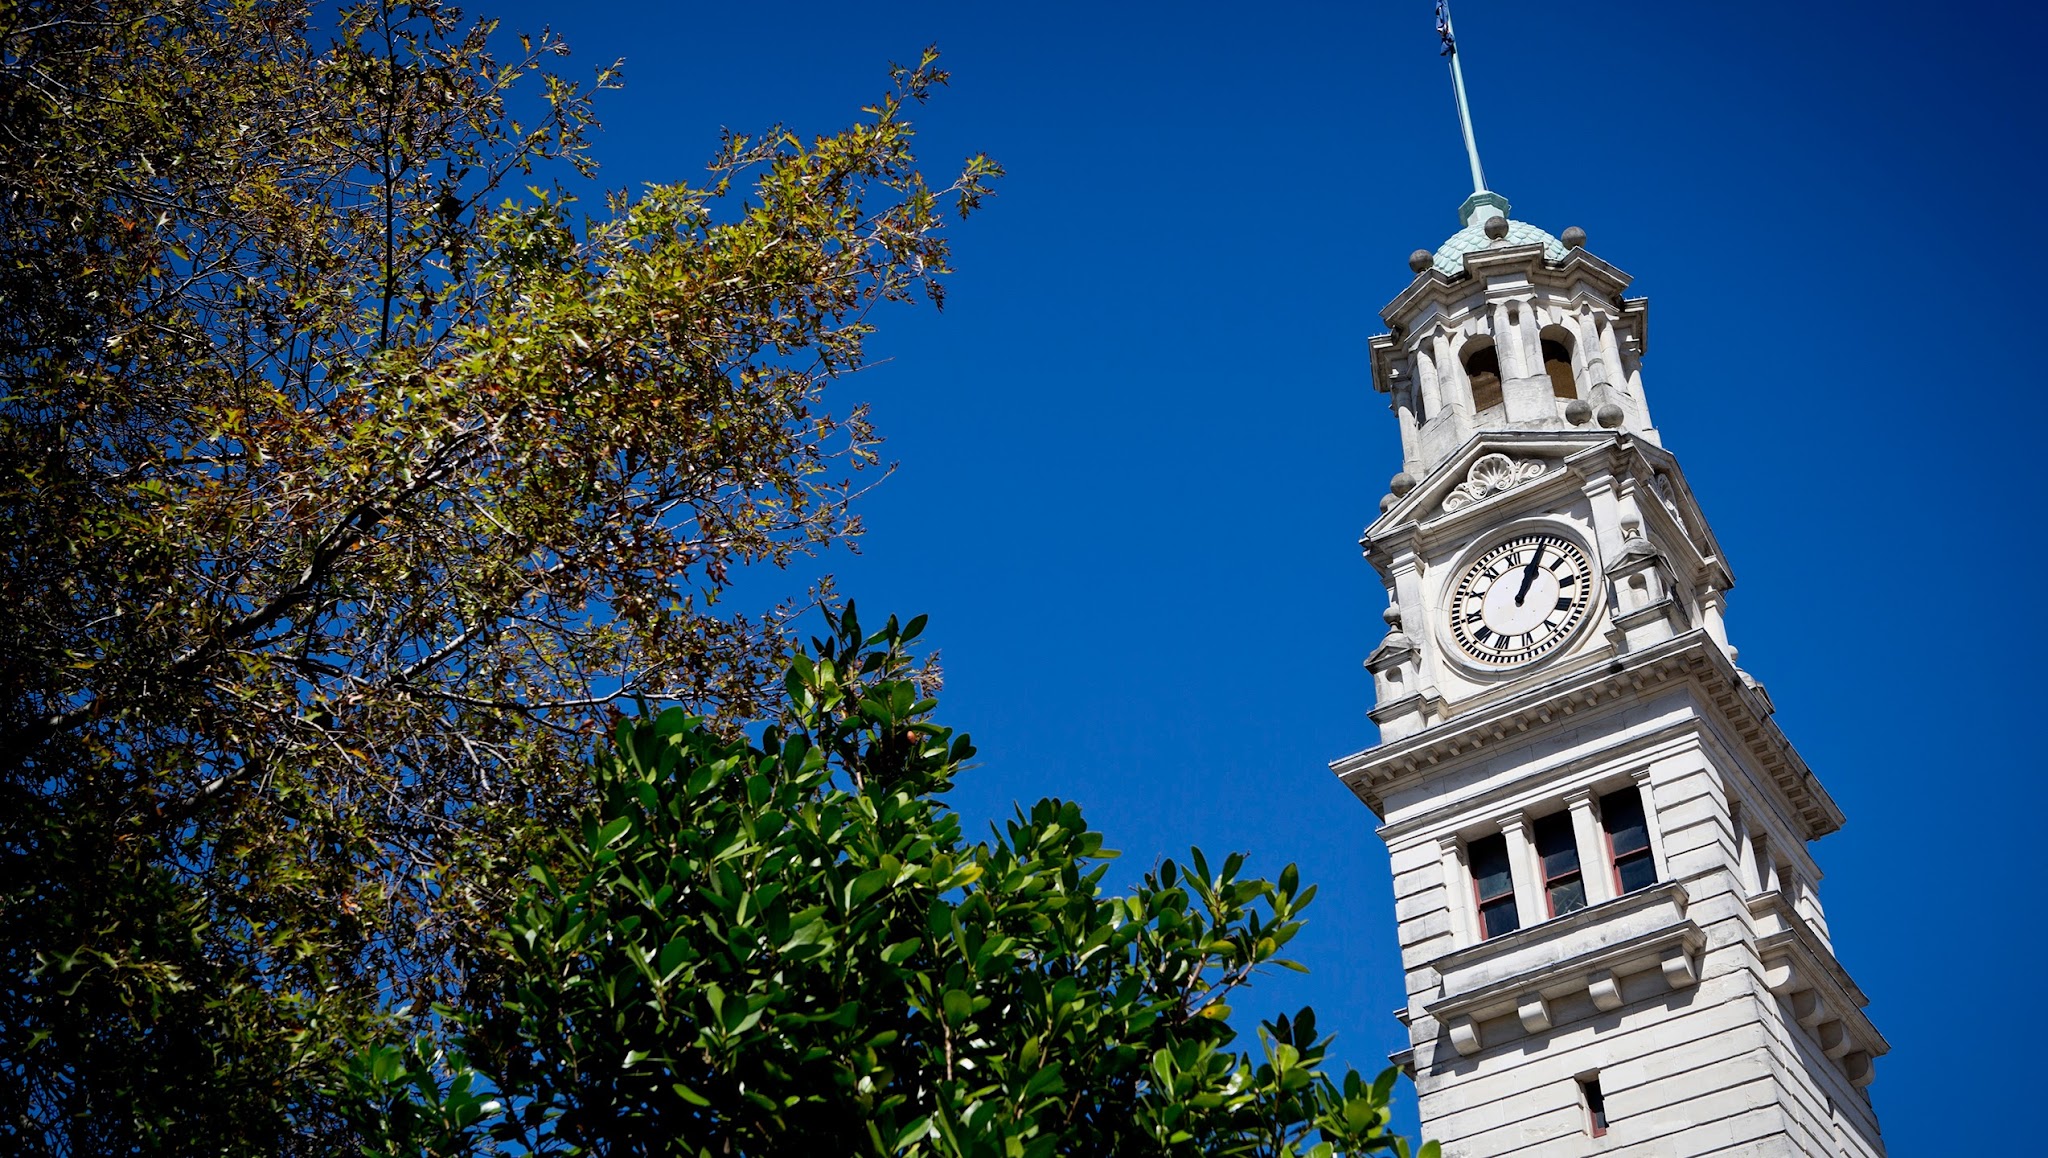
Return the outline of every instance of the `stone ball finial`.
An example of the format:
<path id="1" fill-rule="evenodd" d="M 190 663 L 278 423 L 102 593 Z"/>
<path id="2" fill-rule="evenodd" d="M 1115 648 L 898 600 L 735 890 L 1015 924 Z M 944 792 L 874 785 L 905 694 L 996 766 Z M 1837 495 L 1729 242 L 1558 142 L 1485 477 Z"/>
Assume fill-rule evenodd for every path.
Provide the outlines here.
<path id="1" fill-rule="evenodd" d="M 1564 409 L 1564 418 L 1573 425 L 1583 425 L 1592 419 L 1593 409 L 1589 402 L 1581 399 L 1575 399 L 1568 402 Z"/>
<path id="2" fill-rule="evenodd" d="M 1587 237 L 1586 232 L 1578 226 L 1566 227 L 1559 238 L 1567 248 L 1572 249 L 1584 248 Z"/>
<path id="3" fill-rule="evenodd" d="M 1379 510 L 1383 513 L 1391 509 L 1398 501 L 1395 495 L 1390 493 L 1383 496 L 1379 504 Z"/>
<path id="4" fill-rule="evenodd" d="M 1404 496 L 1415 487 L 1416 481 L 1413 476 L 1403 471 L 1394 475 L 1390 481 L 1389 488 L 1395 496 Z"/>
<path id="5" fill-rule="evenodd" d="M 1432 266 L 1434 260 L 1433 255 L 1428 249 L 1416 249 L 1409 255 L 1408 265 L 1412 272 L 1420 274 Z"/>
<path id="6" fill-rule="evenodd" d="M 1509 222 L 1504 216 L 1496 216 L 1488 219 L 1483 226 L 1483 231 L 1488 238 L 1497 241 L 1505 238 L 1509 230 Z"/>
<path id="7" fill-rule="evenodd" d="M 1600 406 L 1595 415 L 1600 426 L 1612 429 L 1620 427 L 1624 420 L 1624 412 L 1618 405 L 1611 403 Z"/>
<path id="8" fill-rule="evenodd" d="M 1383 611 L 1382 620 L 1391 628 L 1396 631 L 1400 630 L 1402 621 L 1402 613 L 1399 605 L 1391 604 Z"/>

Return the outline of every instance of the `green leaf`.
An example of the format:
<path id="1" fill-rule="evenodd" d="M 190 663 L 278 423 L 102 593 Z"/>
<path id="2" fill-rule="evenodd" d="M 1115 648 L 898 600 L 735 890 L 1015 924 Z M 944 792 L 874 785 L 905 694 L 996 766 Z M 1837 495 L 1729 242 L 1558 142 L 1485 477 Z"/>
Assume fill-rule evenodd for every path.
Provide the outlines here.
<path id="1" fill-rule="evenodd" d="M 970 995 L 962 990 L 950 989 L 943 994 L 943 1009 L 945 1020 L 950 1024 L 957 1026 L 966 1022 L 971 1015 L 973 1003 Z"/>
<path id="2" fill-rule="evenodd" d="M 620 817 L 603 825 L 597 832 L 592 842 L 593 847 L 609 847 L 632 826 L 631 817 Z"/>
<path id="3" fill-rule="evenodd" d="M 900 1151 L 911 1144 L 918 1141 L 933 1131 L 932 1119 L 931 1115 L 924 1115 L 914 1120 L 899 1131 L 890 1149 Z"/>
<path id="4" fill-rule="evenodd" d="M 847 885 L 845 907 L 849 910 L 856 908 L 892 882 L 894 874 L 888 870 L 878 868 L 862 873 Z"/>

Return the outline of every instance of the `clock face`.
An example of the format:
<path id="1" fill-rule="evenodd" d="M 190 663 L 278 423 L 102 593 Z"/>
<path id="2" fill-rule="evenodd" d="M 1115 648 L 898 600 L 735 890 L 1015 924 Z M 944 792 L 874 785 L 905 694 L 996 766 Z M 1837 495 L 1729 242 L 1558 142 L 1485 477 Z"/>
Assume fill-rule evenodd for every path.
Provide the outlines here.
<path id="1" fill-rule="evenodd" d="M 1592 567 L 1577 544 L 1559 535 L 1539 532 L 1520 535 L 1496 546 L 1471 564 L 1459 579 L 1449 602 L 1450 629 L 1458 645 L 1470 658 L 1492 666 L 1509 666 L 1532 661 L 1564 644 L 1587 617 L 1592 600 Z"/>

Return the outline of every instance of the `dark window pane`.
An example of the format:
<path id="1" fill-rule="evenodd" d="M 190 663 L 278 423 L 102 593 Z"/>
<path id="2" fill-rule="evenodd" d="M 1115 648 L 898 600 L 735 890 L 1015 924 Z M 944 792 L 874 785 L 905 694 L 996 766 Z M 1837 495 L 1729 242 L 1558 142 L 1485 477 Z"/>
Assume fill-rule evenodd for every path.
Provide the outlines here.
<path id="1" fill-rule="evenodd" d="M 1640 795 L 1637 789 L 1633 787 L 1601 797 L 1600 805 L 1603 824 L 1610 839 L 1614 855 L 1618 858 L 1626 854 L 1648 848 L 1649 844 L 1646 821 Z"/>
<path id="2" fill-rule="evenodd" d="M 1587 903 L 1583 880 L 1576 874 L 1565 880 L 1554 882 L 1549 886 L 1549 896 L 1552 913 L 1559 916 L 1585 908 Z"/>
<path id="3" fill-rule="evenodd" d="M 1544 877 L 1548 881 L 1580 869 L 1575 837 L 1569 813 L 1558 813 L 1538 819 L 1533 826 L 1535 841 L 1542 860 Z"/>
<path id="4" fill-rule="evenodd" d="M 1478 897 L 1482 902 L 1513 893 L 1513 886 L 1505 838 L 1497 835 L 1471 842 L 1468 848 L 1472 874 L 1477 885 Z"/>
<path id="5" fill-rule="evenodd" d="M 1653 858 L 1647 850 L 1627 858 L 1618 859 L 1616 865 L 1621 891 L 1625 894 L 1656 883 L 1656 872 Z"/>
<path id="6" fill-rule="evenodd" d="M 1505 899 L 1493 901 L 1481 906 L 1483 937 L 1488 938 L 1516 931 L 1519 926 L 1518 914 L 1511 896 Z"/>

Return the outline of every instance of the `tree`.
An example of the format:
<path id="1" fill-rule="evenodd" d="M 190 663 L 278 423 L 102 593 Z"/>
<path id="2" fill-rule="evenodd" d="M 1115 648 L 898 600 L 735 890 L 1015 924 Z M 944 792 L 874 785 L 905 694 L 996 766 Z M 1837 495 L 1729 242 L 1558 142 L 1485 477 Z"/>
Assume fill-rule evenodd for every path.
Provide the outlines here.
<path id="1" fill-rule="evenodd" d="M 924 620 L 863 635 L 850 604 L 831 635 L 789 666 L 787 725 L 767 724 L 753 741 L 727 735 L 676 709 L 619 723 L 615 748 L 596 764 L 601 803 L 548 841 L 499 941 L 501 956 L 462 1012 L 463 1048 L 452 1061 L 390 1045 L 368 1053 L 357 1068 L 374 1152 L 455 1154 L 487 1147 L 515 1153 L 986 1155 L 1323 1155 L 1409 1152 L 1387 1128 L 1392 1069 L 1375 1081 L 1329 1072 L 1312 1010 L 1261 1025 L 1257 1056 L 1234 1052 L 1230 1001 L 1263 966 L 1298 967 L 1281 956 L 1313 895 L 1289 865 L 1275 882 L 1244 876 L 1241 856 L 1162 863 L 1129 895 L 1104 895 L 1104 846 L 1073 803 L 1043 799 L 986 843 L 964 844 L 959 820 L 939 799 L 974 752 L 968 738 L 938 724 L 905 650 Z"/>
<path id="2" fill-rule="evenodd" d="M 590 172 L 591 96 L 618 83 L 614 67 L 579 85 L 544 71 L 560 41 L 506 37 L 432 0 L 343 6 L 317 34 L 303 0 L 7 0 L 0 2 L 0 718 L 0 1129 L 16 1150 L 103 1153 L 213 1139 L 223 1151 L 313 1149 L 339 1121 L 313 1091 L 330 1060 L 400 1006 L 459 994 L 481 912 L 510 896 L 494 873 L 535 819 L 563 818 L 582 804 L 605 705 L 634 696 L 733 721 L 759 714 L 800 600 L 762 618 L 726 612 L 719 599 L 736 568 L 788 560 L 858 534 L 853 475 L 875 461 L 875 438 L 859 408 L 827 410 L 827 384 L 860 365 L 877 303 L 938 296 L 948 267 L 943 218 L 972 210 L 999 169 L 982 157 L 936 187 L 917 170 L 907 112 L 947 79 L 928 50 L 855 125 L 825 137 L 727 135 L 705 181 L 610 196 L 596 220 L 577 215 L 554 176 Z"/>

